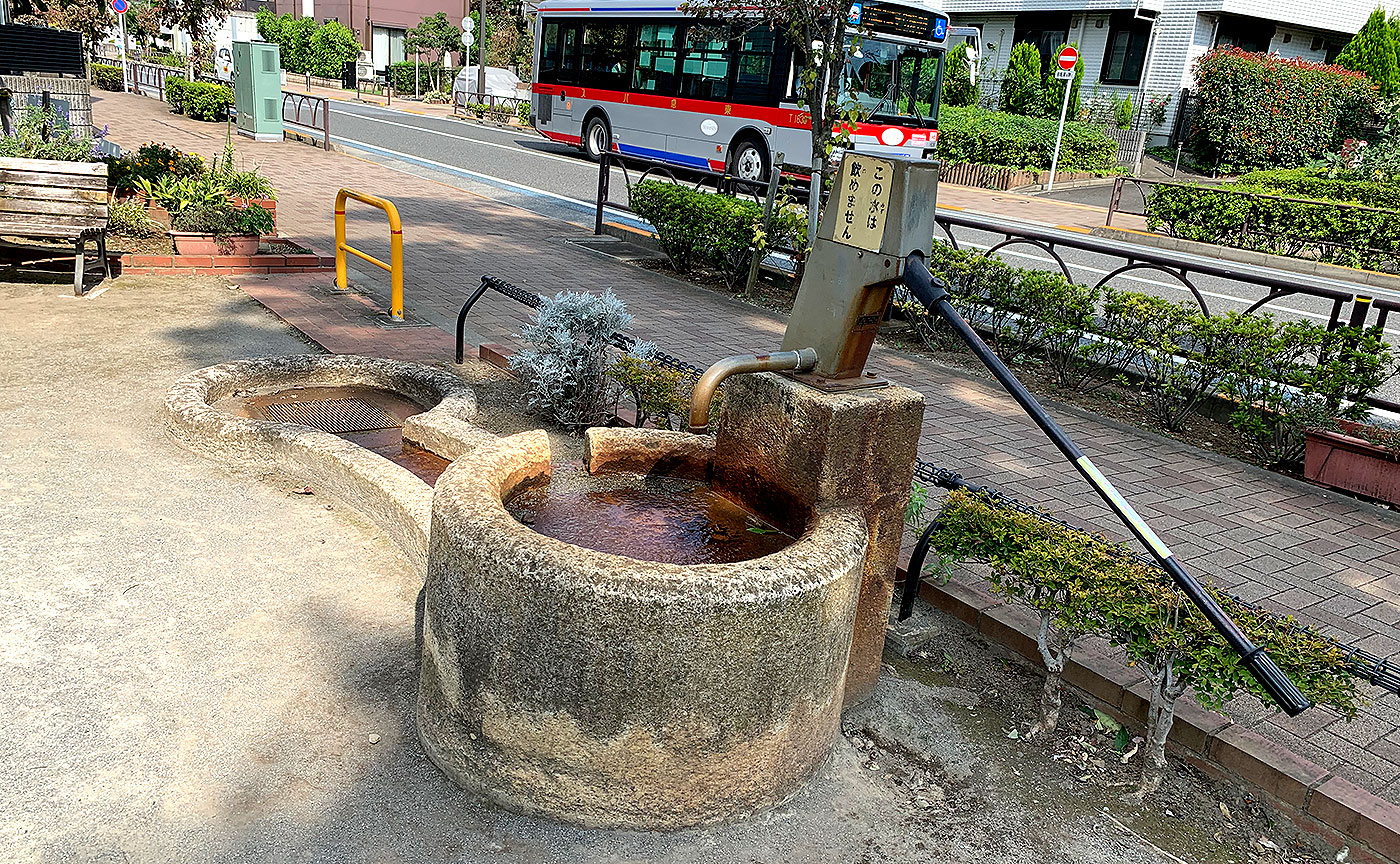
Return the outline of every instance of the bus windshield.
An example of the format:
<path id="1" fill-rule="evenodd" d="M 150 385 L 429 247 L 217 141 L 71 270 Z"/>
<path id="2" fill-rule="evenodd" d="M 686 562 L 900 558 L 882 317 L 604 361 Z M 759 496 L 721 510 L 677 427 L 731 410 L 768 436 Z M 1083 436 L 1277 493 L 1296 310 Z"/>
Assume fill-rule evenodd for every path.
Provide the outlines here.
<path id="1" fill-rule="evenodd" d="M 842 78 L 842 100 L 848 107 L 855 105 L 863 121 L 880 122 L 903 126 L 932 127 L 936 125 L 936 97 L 938 54 L 923 48 L 866 37 L 848 41 L 847 52 L 849 56 Z"/>

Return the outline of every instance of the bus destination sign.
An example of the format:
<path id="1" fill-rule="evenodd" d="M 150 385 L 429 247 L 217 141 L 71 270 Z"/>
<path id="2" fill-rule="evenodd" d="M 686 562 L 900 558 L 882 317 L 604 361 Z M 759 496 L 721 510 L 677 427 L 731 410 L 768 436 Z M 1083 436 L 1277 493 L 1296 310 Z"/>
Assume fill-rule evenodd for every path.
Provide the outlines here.
<path id="1" fill-rule="evenodd" d="M 946 39 L 948 27 L 948 18 L 940 14 L 906 7 L 869 2 L 864 2 L 858 15 L 859 26 L 876 34 L 886 34 L 928 41 L 942 41 Z"/>

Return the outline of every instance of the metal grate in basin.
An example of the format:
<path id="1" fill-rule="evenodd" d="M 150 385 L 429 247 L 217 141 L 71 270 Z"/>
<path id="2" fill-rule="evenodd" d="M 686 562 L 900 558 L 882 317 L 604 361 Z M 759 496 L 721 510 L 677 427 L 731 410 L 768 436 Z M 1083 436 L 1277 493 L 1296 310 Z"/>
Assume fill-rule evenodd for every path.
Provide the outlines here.
<path id="1" fill-rule="evenodd" d="M 331 433 L 358 432 L 397 427 L 401 424 L 376 406 L 356 398 L 338 398 L 312 401 L 267 404 L 264 409 L 271 420 L 296 423 Z"/>

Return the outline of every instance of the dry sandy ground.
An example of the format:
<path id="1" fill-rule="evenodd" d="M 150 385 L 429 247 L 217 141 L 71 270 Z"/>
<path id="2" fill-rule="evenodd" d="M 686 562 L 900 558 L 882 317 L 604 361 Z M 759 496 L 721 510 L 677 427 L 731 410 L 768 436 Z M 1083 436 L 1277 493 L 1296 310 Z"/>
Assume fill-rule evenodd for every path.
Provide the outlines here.
<path id="1" fill-rule="evenodd" d="M 296 861 L 721 862 L 819 861 L 1142 862 L 1169 860 L 1153 844 L 1187 860 L 1243 860 L 1238 843 L 1217 844 L 1189 821 L 1113 810 L 1111 793 L 1082 786 L 1040 748 L 1011 746 L 998 698 L 913 672 L 886 675 L 876 700 L 848 717 L 848 735 L 810 789 L 784 808 L 742 825 L 667 835 L 579 830 L 508 814 L 470 800 L 428 765 L 414 734 L 413 602 L 420 581 L 373 525 L 330 499 L 290 494 L 299 478 L 228 470 L 179 449 L 163 432 L 159 410 L 167 385 L 188 371 L 233 358 L 310 351 L 298 336 L 242 294 L 216 281 L 126 276 L 97 298 L 71 299 L 61 286 L 0 285 L 0 715 L 0 859 L 38 862 Z M 983 651 L 950 628 L 946 640 Z"/>

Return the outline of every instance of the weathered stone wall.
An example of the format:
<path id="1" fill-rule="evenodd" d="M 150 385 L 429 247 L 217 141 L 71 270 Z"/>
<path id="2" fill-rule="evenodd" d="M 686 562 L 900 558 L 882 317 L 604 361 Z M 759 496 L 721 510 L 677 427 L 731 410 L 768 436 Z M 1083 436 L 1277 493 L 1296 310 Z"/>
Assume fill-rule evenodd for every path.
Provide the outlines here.
<path id="1" fill-rule="evenodd" d="M 456 783 L 510 809 L 596 827 L 671 829 L 743 817 L 783 802 L 823 763 L 839 729 L 843 681 L 867 532 L 863 519 L 851 510 L 820 513 L 797 542 L 777 553 L 741 563 L 685 566 L 648 562 L 588 550 L 538 534 L 512 517 L 501 502 L 515 487 L 549 476 L 550 450 L 546 433 L 535 430 L 487 444 L 454 463 L 436 484 L 424 605 L 418 725 L 428 755 Z M 691 436 L 631 430 L 592 449 L 624 465 L 623 441 L 636 443 L 639 463 L 667 464 L 666 446 Z M 677 461 L 693 469 L 706 450 L 682 447 Z"/>
<path id="2" fill-rule="evenodd" d="M 17 122 L 24 109 L 41 105 L 42 93 L 46 91 L 50 93 L 51 103 L 62 116 L 66 116 L 70 125 L 81 138 L 91 137 L 92 119 L 90 96 L 90 82 L 85 78 L 70 78 L 36 75 L 0 75 L 0 94 L 8 90 L 12 116 Z"/>
<path id="3" fill-rule="evenodd" d="M 809 509 L 852 508 L 862 513 L 868 525 L 868 545 L 845 689 L 847 703 L 863 699 L 873 688 L 879 674 L 885 634 L 924 407 L 922 394 L 896 386 L 836 393 L 823 392 L 784 375 L 765 373 L 735 376 L 727 382 L 715 450 L 714 485 L 790 533 L 798 530 Z"/>

